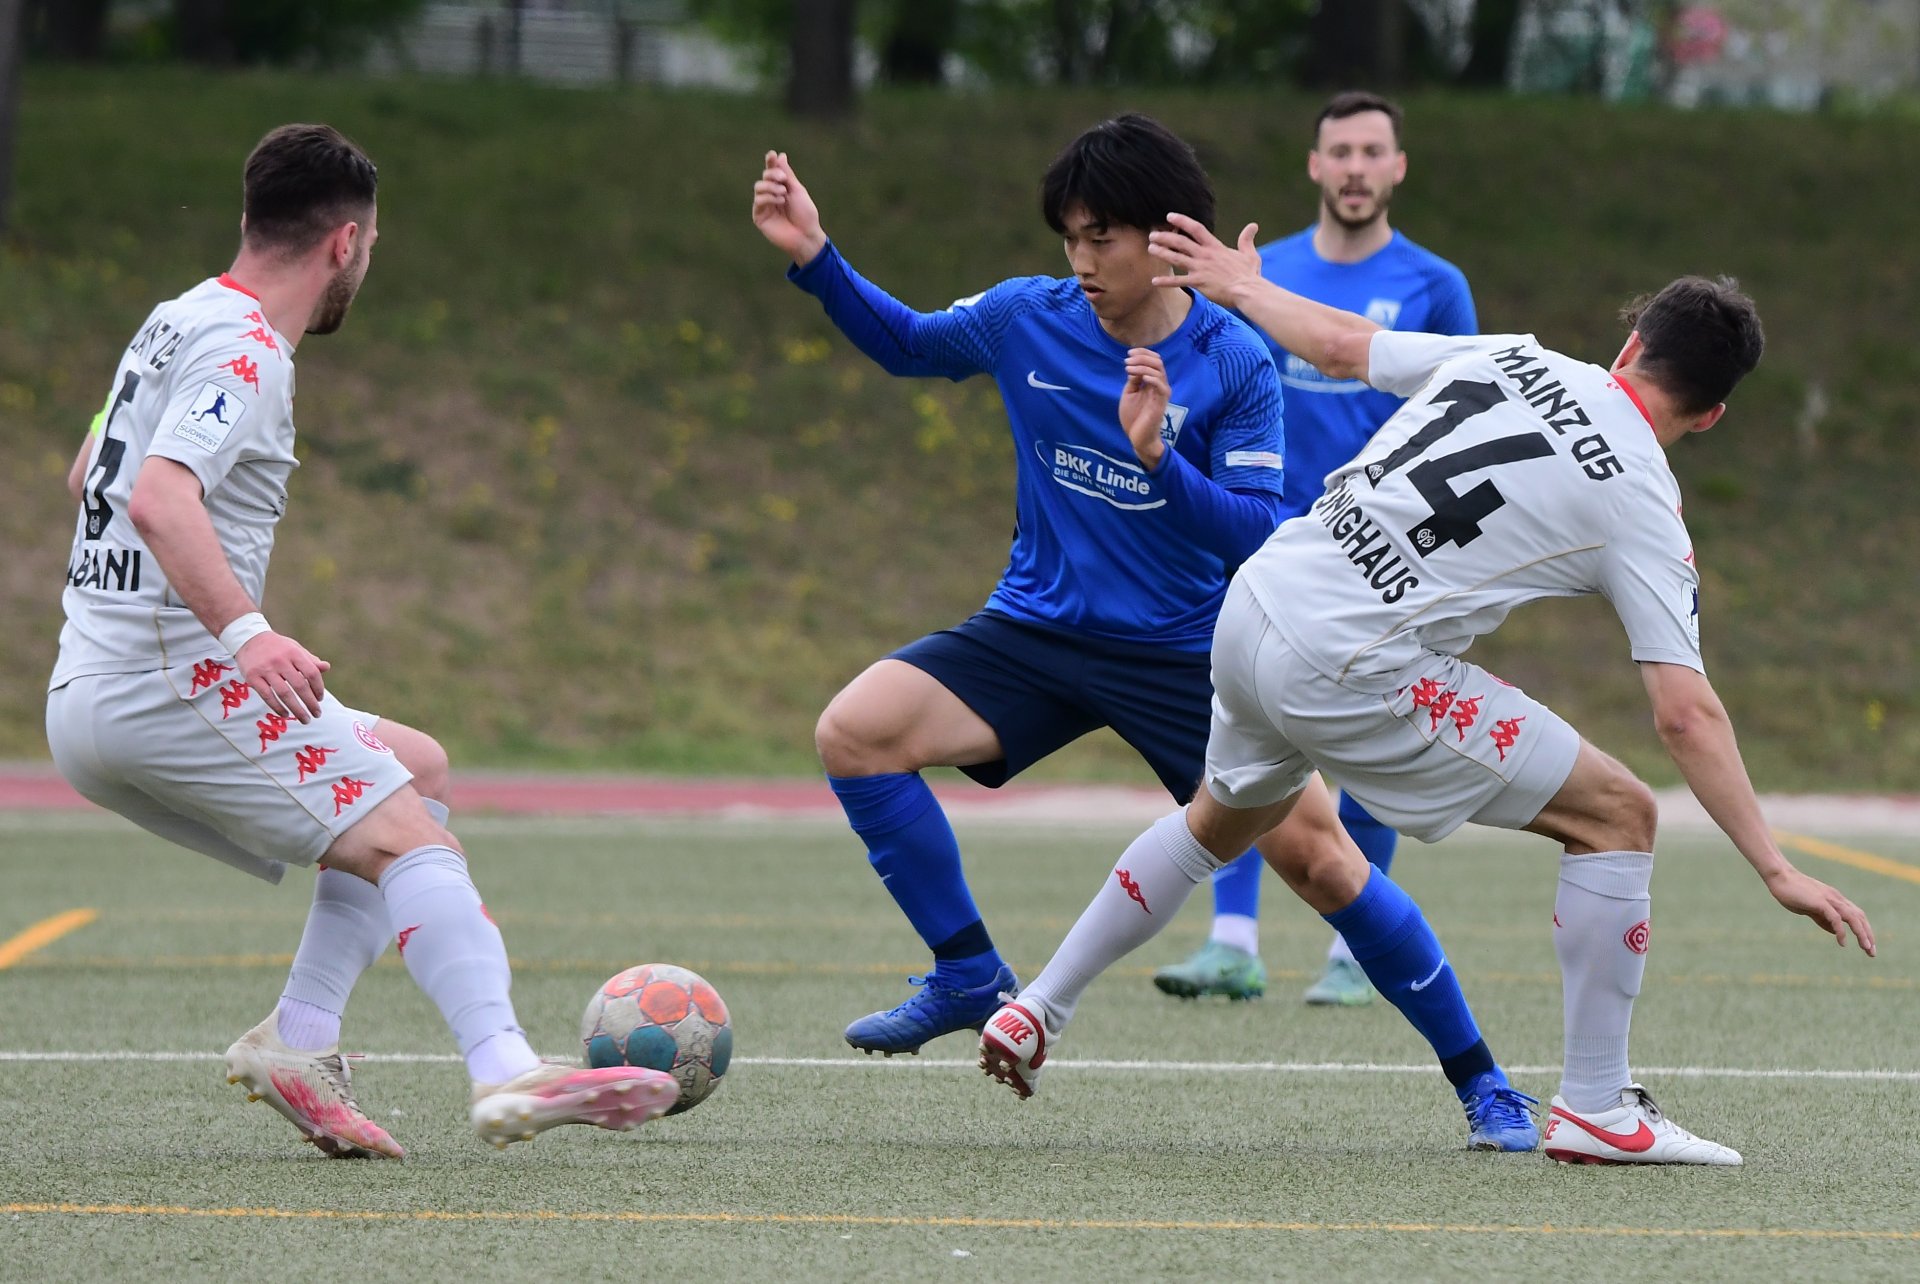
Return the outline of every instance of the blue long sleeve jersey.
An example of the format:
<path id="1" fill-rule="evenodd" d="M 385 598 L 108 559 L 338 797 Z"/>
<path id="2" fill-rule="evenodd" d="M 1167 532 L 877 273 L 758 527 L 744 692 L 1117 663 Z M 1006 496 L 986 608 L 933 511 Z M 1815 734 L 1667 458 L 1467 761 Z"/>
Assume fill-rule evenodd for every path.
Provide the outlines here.
<path id="1" fill-rule="evenodd" d="M 1454 335 L 1477 334 L 1475 309 L 1468 284 L 1460 269 L 1396 232 L 1384 248 L 1357 263 L 1334 263 L 1321 258 L 1314 248 L 1312 226 L 1301 232 L 1261 247 L 1262 275 L 1280 287 L 1310 299 L 1365 316 L 1388 329 Z M 1372 389 L 1359 380 L 1332 380 L 1264 335 L 1278 366 L 1287 401 L 1289 428 L 1284 517 L 1302 514 L 1323 493 L 1325 476 L 1354 457 L 1401 405 L 1404 399 Z"/>
<path id="2" fill-rule="evenodd" d="M 1017 456 L 1016 526 L 1008 564 L 986 606 L 1017 620 L 1162 648 L 1205 652 L 1231 571 L 1277 527 L 1282 503 L 1284 438 L 1278 374 L 1261 338 L 1239 318 L 1196 295 L 1183 325 L 1154 348 L 1165 364 L 1173 397 L 1161 430 L 1169 449 L 1152 472 L 1141 466 L 1117 414 L 1127 348 L 1103 331 L 1074 278 L 1016 277 L 935 313 L 917 313 L 858 275 L 830 244 L 803 268 L 790 268 L 789 279 L 820 301 L 831 320 L 862 351 L 894 375 L 963 379 L 982 372 L 994 376 L 1005 404 Z"/>

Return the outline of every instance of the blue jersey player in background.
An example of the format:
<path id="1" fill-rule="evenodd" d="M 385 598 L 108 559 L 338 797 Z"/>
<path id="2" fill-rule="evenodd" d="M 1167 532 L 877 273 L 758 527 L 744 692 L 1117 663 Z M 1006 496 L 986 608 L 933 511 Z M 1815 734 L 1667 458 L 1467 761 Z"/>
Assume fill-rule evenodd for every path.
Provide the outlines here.
<path id="1" fill-rule="evenodd" d="M 1188 290 L 1155 290 L 1147 236 L 1173 210 L 1212 223 L 1212 186 L 1190 148 L 1154 120 L 1130 114 L 1091 128 L 1056 157 L 1042 184 L 1043 216 L 1064 242 L 1072 276 L 1013 278 L 938 312 L 916 312 L 859 276 L 823 232 L 817 208 L 783 153 L 768 153 L 753 203 L 755 225 L 794 262 L 788 274 L 862 351 L 894 375 L 997 380 L 1016 445 L 1016 531 L 1007 567 L 983 610 L 956 627 L 927 636 L 869 667 L 836 696 L 819 720 L 815 739 L 831 785 L 884 884 L 935 958 L 908 1001 L 851 1023 L 847 1043 L 869 1052 L 915 1052 L 929 1038 L 980 1026 L 1018 982 L 995 949 L 965 880 L 954 832 L 919 771 L 946 764 L 993 788 L 1087 732 L 1110 726 L 1139 752 L 1178 801 L 1190 797 L 1202 774 L 1210 711 L 1209 645 L 1229 573 L 1279 524 L 1283 500 L 1281 391 L 1265 342 L 1237 317 Z M 1339 838 L 1328 800 L 1325 831 Z"/>
<path id="2" fill-rule="evenodd" d="M 1406 156 L 1400 145 L 1401 108 L 1370 92 L 1346 92 L 1329 99 L 1316 118 L 1307 174 L 1320 189 L 1321 209 L 1315 225 L 1260 249 L 1263 277 L 1296 294 L 1366 317 L 1387 329 L 1444 334 L 1477 334 L 1477 318 L 1467 282 L 1460 270 L 1392 229 L 1387 214 L 1393 191 L 1406 175 Z M 1356 380 L 1333 380 L 1262 333 L 1278 366 L 1286 400 L 1288 452 L 1282 516 L 1300 516 L 1320 496 L 1326 475 L 1353 457 L 1403 402 Z M 1213 878 L 1215 917 L 1208 942 L 1192 957 L 1155 972 L 1155 985 L 1182 998 L 1213 994 L 1239 999 L 1264 993 L 1267 973 L 1258 952 L 1258 915 L 1263 863 L 1253 853 L 1221 869 Z M 1309 1004 L 1362 1005 L 1372 1001 L 1373 990 L 1342 937 L 1335 935 L 1324 972 L 1304 994 Z M 1368 859 L 1384 873 L 1390 868 L 1398 836 L 1343 792 L 1339 802 L 1339 818 Z"/>

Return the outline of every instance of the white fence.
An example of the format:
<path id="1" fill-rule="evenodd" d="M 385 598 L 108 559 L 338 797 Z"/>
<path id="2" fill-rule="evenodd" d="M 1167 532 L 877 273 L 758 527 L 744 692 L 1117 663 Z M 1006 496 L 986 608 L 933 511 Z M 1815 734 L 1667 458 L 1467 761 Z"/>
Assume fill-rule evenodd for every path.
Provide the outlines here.
<path id="1" fill-rule="evenodd" d="M 375 47 L 368 60 L 368 69 L 382 73 L 414 72 L 460 76 L 513 75 L 562 83 L 636 82 L 672 85 L 700 84 L 739 89 L 751 88 L 756 80 L 751 70 L 735 52 L 686 23 L 682 6 L 675 0 L 620 4 L 611 11 L 528 6 L 515 13 L 508 5 L 430 4 L 416 22 L 393 39 Z"/>

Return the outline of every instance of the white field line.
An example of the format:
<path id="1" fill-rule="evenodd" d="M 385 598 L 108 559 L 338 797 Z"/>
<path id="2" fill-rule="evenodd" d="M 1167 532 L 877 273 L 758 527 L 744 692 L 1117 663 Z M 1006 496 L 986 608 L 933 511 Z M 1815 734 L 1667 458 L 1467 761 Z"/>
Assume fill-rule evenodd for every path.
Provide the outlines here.
<path id="1" fill-rule="evenodd" d="M 1434 1064 L 1251 1061 L 1245 1062 L 1085 1059 L 1049 1061 L 1050 1067 L 1099 1073 L 1191 1074 L 1360 1075 L 1371 1074 L 1426 1075 L 1440 1072 Z M 1920 1070 L 1640 1066 L 1634 1072 L 1639 1076 L 1659 1078 L 1901 1082 L 1920 1082 Z M 732 1066 L 837 1070 L 978 1069 L 975 1060 L 908 1057 L 847 1057 L 841 1058 L 773 1057 L 735 1057 Z M 219 1061 L 223 1054 L 209 1051 L 151 1051 L 141 1052 L 0 1050 L 0 1063 L 81 1064 L 123 1062 L 150 1063 Z M 418 1064 L 452 1064 L 462 1059 L 448 1053 L 367 1053 L 355 1057 L 369 1063 Z M 1560 1066 L 1516 1065 L 1505 1067 L 1510 1074 L 1543 1075 L 1560 1073 Z"/>

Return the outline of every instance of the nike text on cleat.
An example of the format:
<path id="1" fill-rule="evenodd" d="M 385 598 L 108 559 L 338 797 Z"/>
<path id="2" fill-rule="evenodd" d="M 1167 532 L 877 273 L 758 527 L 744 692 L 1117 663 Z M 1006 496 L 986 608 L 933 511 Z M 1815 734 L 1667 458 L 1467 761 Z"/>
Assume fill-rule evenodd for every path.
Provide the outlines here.
<path id="1" fill-rule="evenodd" d="M 475 1084 L 471 1098 L 470 1122 L 480 1139 L 500 1148 L 517 1141 L 531 1140 L 540 1132 L 560 1125 L 585 1124 L 616 1131 L 629 1130 L 661 1115 L 678 1100 L 679 1082 L 666 1072 L 634 1067 L 579 1068 L 560 1064 L 544 1064 L 501 1085 Z"/>
<path id="2" fill-rule="evenodd" d="M 1064 391 L 1072 390 L 1070 386 L 1051 383 L 1039 378 L 1037 371 L 1030 371 L 1027 380 L 1028 385 L 1034 388 L 1043 390 Z"/>
<path id="3" fill-rule="evenodd" d="M 1031 1097 L 1036 1089 L 1038 1076 L 1046 1060 L 1049 1046 L 1058 1036 L 1059 1031 L 1049 1031 L 1033 1006 L 1014 1001 L 1006 1004 L 989 1018 L 981 1033 L 979 1064 L 984 1073 L 1006 1085 L 1024 1100 Z"/>
<path id="4" fill-rule="evenodd" d="M 245 1085 L 249 1101 L 265 1101 L 297 1128 L 304 1139 L 332 1158 L 405 1158 L 405 1150 L 359 1108 L 351 1088 L 347 1059 L 335 1048 L 314 1052 L 300 1051 L 287 1046 L 278 1035 L 277 1015 L 271 1015 L 235 1042 L 226 1053 L 227 1083 Z"/>
<path id="5" fill-rule="evenodd" d="M 1219 941 L 1209 940 L 1194 954 L 1182 962 L 1160 968 L 1153 976 L 1153 984 L 1164 993 L 1183 998 L 1223 995 L 1236 1001 L 1263 996 L 1267 985 L 1267 973 L 1264 963 L 1258 956 Z"/>
<path id="6" fill-rule="evenodd" d="M 1560 1162 L 1599 1164 L 1686 1164 L 1736 1166 L 1743 1162 L 1738 1151 L 1698 1137 L 1668 1120 L 1640 1084 L 1632 1084 L 1621 1092 L 1619 1107 L 1599 1112 L 1574 1112 L 1560 1096 L 1553 1097 L 1544 1135 L 1544 1147 L 1548 1156 Z"/>
<path id="7" fill-rule="evenodd" d="M 1475 1077 L 1459 1094 L 1470 1128 L 1468 1149 L 1485 1151 L 1529 1152 L 1537 1148 L 1540 1132 L 1532 1111 L 1539 1103 L 1536 1099 L 1511 1087 L 1504 1072 L 1497 1067 Z"/>
<path id="8" fill-rule="evenodd" d="M 889 1056 L 900 1053 L 917 1053 L 921 1046 L 932 1039 L 967 1029 L 978 1031 L 1001 1002 L 1002 995 L 1017 992 L 1018 980 L 1011 968 L 1003 965 L 992 981 L 980 987 L 961 988 L 950 985 L 936 973 L 908 980 L 922 989 L 892 1010 L 873 1013 L 852 1022 L 843 1033 L 848 1046 L 870 1053 L 879 1052 Z"/>
<path id="9" fill-rule="evenodd" d="M 1375 992 L 1364 971 L 1357 962 L 1345 959 L 1329 960 L 1322 974 L 1302 995 L 1307 1005 L 1355 1007 L 1371 1004 Z M 1424 989 L 1439 974 L 1437 969 L 1432 977 L 1411 987 L 1416 990 Z"/>

